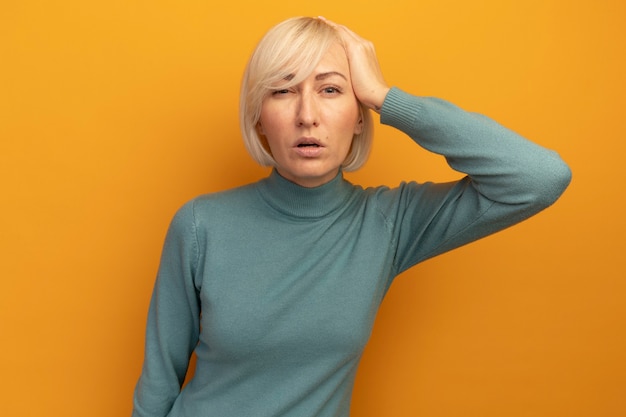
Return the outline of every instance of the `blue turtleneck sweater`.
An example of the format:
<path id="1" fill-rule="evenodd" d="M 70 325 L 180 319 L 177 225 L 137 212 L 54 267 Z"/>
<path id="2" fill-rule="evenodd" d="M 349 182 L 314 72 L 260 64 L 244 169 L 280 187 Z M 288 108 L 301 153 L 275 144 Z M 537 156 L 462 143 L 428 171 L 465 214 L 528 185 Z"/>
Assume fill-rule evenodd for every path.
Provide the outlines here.
<path id="1" fill-rule="evenodd" d="M 413 97 L 395 88 L 390 91 L 381 110 L 381 122 L 399 128 L 426 149 L 445 156 L 451 167 L 468 175 L 455 183 L 435 184 L 402 183 L 396 188 L 381 187 L 364 189 L 345 181 L 340 173 L 333 181 L 316 188 L 303 188 L 281 177 L 276 171 L 259 182 L 227 191 L 198 197 L 180 208 L 168 231 L 149 312 L 144 367 L 135 391 L 134 417 L 288 417 L 347 417 L 357 367 L 381 302 L 394 277 L 419 262 L 519 222 L 555 202 L 570 181 L 570 171 L 557 154 L 536 145 L 480 115 L 469 113 L 439 99 Z M 197 356 L 195 375 L 186 387 L 180 391 L 193 350 Z"/>

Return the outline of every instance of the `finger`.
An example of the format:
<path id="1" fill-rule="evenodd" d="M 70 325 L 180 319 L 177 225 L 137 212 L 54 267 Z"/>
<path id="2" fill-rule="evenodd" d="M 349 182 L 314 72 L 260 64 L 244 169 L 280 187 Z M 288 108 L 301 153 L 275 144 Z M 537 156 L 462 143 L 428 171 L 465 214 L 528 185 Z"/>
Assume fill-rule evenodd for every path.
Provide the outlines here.
<path id="1" fill-rule="evenodd" d="M 326 18 L 322 16 L 318 16 L 318 18 L 337 30 L 344 44 L 354 42 L 361 42 L 365 40 L 351 30 L 346 26 L 337 23 Z"/>

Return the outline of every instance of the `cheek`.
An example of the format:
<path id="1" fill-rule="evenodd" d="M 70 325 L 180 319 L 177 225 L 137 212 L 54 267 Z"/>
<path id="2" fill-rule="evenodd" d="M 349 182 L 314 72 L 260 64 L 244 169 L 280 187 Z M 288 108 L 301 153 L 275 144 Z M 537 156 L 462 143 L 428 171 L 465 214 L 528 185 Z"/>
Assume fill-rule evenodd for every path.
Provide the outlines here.
<path id="1" fill-rule="evenodd" d="M 272 152 L 272 147 L 276 148 L 276 144 L 279 139 L 277 136 L 277 132 L 281 132 L 283 129 L 279 126 L 280 119 L 276 115 L 277 112 L 264 105 L 261 111 L 261 114 L 258 122 L 256 128 L 260 142 L 263 147 L 270 155 L 274 156 L 274 152 Z"/>
<path id="2" fill-rule="evenodd" d="M 281 132 L 284 128 L 284 118 L 281 113 L 280 109 L 276 108 L 275 106 L 263 105 L 257 127 L 258 132 L 265 136 L 270 140 L 275 136 L 277 132 Z"/>
<path id="3" fill-rule="evenodd" d="M 337 123 L 341 126 L 341 130 L 347 135 L 354 136 L 352 135 L 360 133 L 361 129 L 362 123 L 358 122 L 363 119 L 360 114 L 360 110 L 357 106 L 357 108 L 347 109 L 341 113 L 336 113 L 337 117 Z"/>

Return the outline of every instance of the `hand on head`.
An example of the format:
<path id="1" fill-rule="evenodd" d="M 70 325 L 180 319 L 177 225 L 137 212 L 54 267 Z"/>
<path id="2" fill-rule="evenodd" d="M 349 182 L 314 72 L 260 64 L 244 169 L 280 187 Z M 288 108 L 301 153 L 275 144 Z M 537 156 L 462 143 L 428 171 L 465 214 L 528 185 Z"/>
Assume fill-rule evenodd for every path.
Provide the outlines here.
<path id="1" fill-rule="evenodd" d="M 340 37 L 349 62 L 353 88 L 357 99 L 369 108 L 377 112 L 379 112 L 389 88 L 383 77 L 373 43 L 361 37 L 345 26 L 333 22 L 322 17 L 318 17 L 322 20 L 336 29 Z"/>

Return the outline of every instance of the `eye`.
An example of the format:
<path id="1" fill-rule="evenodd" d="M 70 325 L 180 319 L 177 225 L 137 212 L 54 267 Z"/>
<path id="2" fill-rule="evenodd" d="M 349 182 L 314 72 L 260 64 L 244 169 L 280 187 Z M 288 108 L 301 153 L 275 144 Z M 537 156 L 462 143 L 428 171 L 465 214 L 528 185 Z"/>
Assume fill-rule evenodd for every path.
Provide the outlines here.
<path id="1" fill-rule="evenodd" d="M 341 93 L 342 91 L 339 87 L 335 86 L 327 86 L 322 89 L 322 93 L 328 95 L 336 95 Z"/>
<path id="2" fill-rule="evenodd" d="M 275 90 L 271 93 L 273 96 L 280 95 L 288 94 L 289 93 L 289 89 L 277 89 L 279 90 Z"/>

